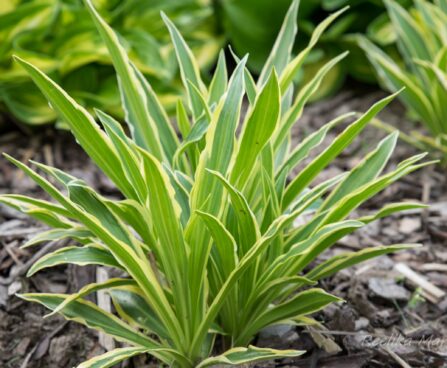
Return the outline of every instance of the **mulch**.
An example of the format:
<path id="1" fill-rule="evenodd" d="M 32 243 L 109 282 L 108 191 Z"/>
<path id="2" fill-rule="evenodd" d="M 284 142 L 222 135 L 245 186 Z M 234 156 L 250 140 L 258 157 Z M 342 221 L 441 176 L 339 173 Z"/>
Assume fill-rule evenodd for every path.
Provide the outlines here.
<path id="1" fill-rule="evenodd" d="M 321 260 L 340 252 L 356 250 L 371 246 L 401 243 L 422 243 L 419 248 L 379 258 L 341 272 L 321 283 L 323 288 L 345 299 L 346 303 L 333 305 L 314 317 L 326 327 L 294 328 L 279 326 L 262 331 L 254 345 L 281 348 L 303 349 L 309 352 L 299 359 L 257 364 L 258 367 L 304 367 L 333 368 L 386 367 L 447 367 L 447 296 L 433 294 L 432 287 L 444 294 L 447 290 L 447 176 L 440 165 L 425 168 L 400 180 L 369 201 L 354 214 L 360 216 L 371 214 L 385 204 L 405 200 L 417 200 L 431 205 L 429 209 L 394 215 L 371 224 L 344 239 L 322 256 Z M 37 368 L 70 367 L 105 351 L 104 344 L 93 331 L 57 316 L 42 319 L 46 312 L 43 307 L 20 300 L 14 294 L 31 291 L 64 293 L 74 291 L 95 280 L 96 272 L 93 267 L 62 266 L 41 272 L 30 278 L 25 278 L 26 271 L 38 255 L 60 246 L 52 243 L 29 249 L 21 249 L 20 245 L 44 229 L 43 225 L 0 204 L 0 366 L 7 368 Z M 0 135 L 0 151 L 8 153 L 21 161 L 34 160 L 55 166 L 85 180 L 97 190 L 110 196 L 119 196 L 109 180 L 105 178 L 76 144 L 69 133 L 48 128 L 32 133 L 15 130 Z M 296 125 L 295 140 L 341 114 L 352 110 L 364 111 L 375 101 L 384 96 L 382 92 L 351 89 L 342 92 L 334 98 L 311 105 Z M 358 140 L 343 153 L 323 174 L 323 178 L 352 168 L 385 133 L 373 127 L 368 127 Z M 46 198 L 45 194 L 30 180 L 5 160 L 0 159 L 0 193 L 17 193 Z M 394 101 L 379 117 L 407 132 L 412 129 L 400 104 Z M 389 167 L 418 152 L 414 148 L 400 141 Z M 402 264 L 430 284 L 428 290 L 401 274 Z M 159 365 L 144 358 L 138 358 L 132 362 L 122 363 L 121 367 L 154 367 Z M 328 141 L 334 138 L 331 132 Z"/>

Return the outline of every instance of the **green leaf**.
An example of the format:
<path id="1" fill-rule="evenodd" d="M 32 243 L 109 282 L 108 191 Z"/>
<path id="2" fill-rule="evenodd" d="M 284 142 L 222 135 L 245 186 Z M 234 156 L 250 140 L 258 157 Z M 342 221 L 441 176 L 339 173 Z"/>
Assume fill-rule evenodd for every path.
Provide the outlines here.
<path id="1" fill-rule="evenodd" d="M 403 202 L 401 203 L 394 203 L 388 204 L 384 206 L 376 213 L 372 215 L 362 217 L 358 220 L 365 223 L 369 223 L 377 220 L 391 215 L 397 212 L 416 209 L 421 209 L 428 208 L 428 206 L 424 204 L 415 202 Z"/>
<path id="2" fill-rule="evenodd" d="M 420 116 L 422 120 L 426 122 L 431 130 L 436 133 L 442 131 L 442 128 L 434 115 L 432 104 L 417 81 L 410 75 L 399 68 L 397 64 L 376 46 L 364 37 L 359 37 L 359 44 L 366 53 L 370 61 L 376 70 L 381 81 L 389 91 L 393 92 L 398 90 L 405 86 L 405 90 L 401 93 L 401 98 L 407 107 L 416 112 Z"/>
<path id="3" fill-rule="evenodd" d="M 303 286 L 312 286 L 317 283 L 307 277 L 299 276 L 283 276 L 275 279 L 264 284 L 259 288 L 254 290 L 250 295 L 250 299 L 247 301 L 246 306 L 247 309 L 259 300 L 265 299 L 272 300 L 269 294 L 279 295 L 287 288 L 292 288 L 296 289 Z"/>
<path id="4" fill-rule="evenodd" d="M 215 102 L 217 104 L 222 96 L 223 96 L 227 88 L 228 75 L 224 51 L 222 50 L 220 51 L 218 60 L 215 72 L 214 73 L 213 78 L 210 84 L 209 90 L 209 94 L 208 103 L 211 107 Z"/>
<path id="5" fill-rule="evenodd" d="M 431 162 L 426 162 L 416 165 L 411 165 L 412 161 L 407 162 L 407 163 L 399 165 L 396 170 L 381 176 L 363 185 L 347 195 L 343 198 L 335 205 L 331 207 L 327 214 L 321 222 L 321 225 L 340 220 L 344 218 L 353 210 L 361 204 L 403 176 L 429 164 Z M 416 155 L 414 159 L 420 159 L 420 155 Z"/>
<path id="6" fill-rule="evenodd" d="M 42 257 L 32 265 L 27 274 L 28 277 L 41 270 L 50 267 L 66 264 L 74 264 L 79 266 L 92 265 L 99 265 L 118 268 L 122 269 L 122 267 L 109 252 L 97 246 L 91 245 L 80 247 L 73 246 L 65 247 L 57 250 Z"/>
<path id="7" fill-rule="evenodd" d="M 207 170 L 222 183 L 225 188 L 229 193 L 234 210 L 234 215 L 238 221 L 239 235 L 239 248 L 238 250 L 240 255 L 244 255 L 256 241 L 260 236 L 259 229 L 254 215 L 242 193 L 235 188 L 217 171 Z"/>
<path id="8" fill-rule="evenodd" d="M 139 202 L 129 199 L 118 202 L 106 200 L 106 203 L 108 207 L 120 220 L 129 225 L 139 234 L 145 243 L 142 245 L 152 249 L 154 246 L 155 241 L 151 231 L 152 221 L 148 209 L 140 204 Z"/>
<path id="9" fill-rule="evenodd" d="M 121 190 L 127 195 L 131 195 L 133 191 L 132 187 L 125 179 L 125 175 L 117 164 L 119 160 L 117 153 L 114 149 L 110 141 L 94 120 L 83 107 L 78 104 L 63 90 L 54 82 L 34 66 L 21 59 L 16 57 L 15 60 L 25 69 L 36 84 L 49 101 L 53 107 L 69 125 L 71 130 L 79 143 L 87 153 L 95 162 L 117 186 Z"/>
<path id="10" fill-rule="evenodd" d="M 4 155 L 7 159 L 23 171 L 34 181 L 47 193 L 65 207 L 65 209 L 69 211 L 71 216 L 75 219 L 78 219 L 79 214 L 77 208 L 53 185 L 47 180 L 33 170 L 28 167 L 19 161 L 4 153 Z"/>
<path id="11" fill-rule="evenodd" d="M 300 143 L 294 148 L 285 161 L 278 170 L 277 176 L 286 175 L 304 159 L 307 158 L 311 150 L 317 147 L 322 143 L 328 132 L 331 129 L 342 121 L 355 115 L 355 113 L 348 113 L 336 118 L 332 121 L 326 124 L 315 132 L 309 135 Z"/>
<path id="12" fill-rule="evenodd" d="M 38 199 L 33 198 L 22 195 L 16 194 L 4 194 L 0 196 L 0 202 L 7 204 L 12 207 L 23 212 L 30 211 L 34 209 L 39 209 L 44 210 L 66 217 L 71 218 L 71 213 L 62 207 L 58 205 L 44 200 Z M 4 155 L 14 163 L 15 160 L 11 160 L 10 156 Z"/>
<path id="13" fill-rule="evenodd" d="M 295 77 L 301 69 L 307 57 L 312 50 L 318 42 L 320 38 L 324 32 L 333 22 L 337 17 L 346 11 L 350 7 L 345 7 L 332 14 L 319 24 L 318 25 L 313 32 L 311 38 L 307 47 L 295 56 L 291 62 L 285 67 L 283 72 L 280 75 L 280 81 L 281 91 L 285 92 L 289 87 Z"/>
<path id="14" fill-rule="evenodd" d="M 40 233 L 32 238 L 22 245 L 22 248 L 26 248 L 37 244 L 43 242 L 53 241 L 65 239 L 69 238 L 84 243 L 88 241 L 92 236 L 92 233 L 83 227 L 77 226 L 78 227 L 66 228 L 59 229 L 57 228 L 53 229 Z"/>
<path id="15" fill-rule="evenodd" d="M 179 167 L 180 157 L 185 151 L 188 151 L 190 155 L 190 159 L 192 158 L 195 164 L 196 159 L 194 153 L 194 149 L 196 144 L 202 141 L 207 132 L 209 128 L 209 122 L 207 117 L 203 114 L 199 119 L 192 127 L 188 134 L 178 148 L 175 154 L 174 159 L 175 165 Z"/>
<path id="16" fill-rule="evenodd" d="M 163 169 L 160 163 L 151 155 L 142 149 L 140 149 L 143 159 L 143 169 L 149 192 L 149 208 L 153 221 L 154 231 L 159 242 L 157 249 L 157 255 L 162 263 L 166 275 L 172 285 L 173 295 L 176 301 L 177 311 L 180 321 L 185 322 L 185 329 L 189 328 L 186 324 L 190 314 L 190 301 L 189 296 L 188 279 L 184 277 L 187 271 L 187 247 L 183 235 L 183 231 L 181 223 L 181 208 L 176 199 L 175 200 L 176 193 L 170 182 L 169 177 Z"/>
<path id="17" fill-rule="evenodd" d="M 303 170 L 299 173 L 287 187 L 284 196 L 282 205 L 283 209 L 287 208 L 296 197 L 318 174 L 326 166 L 353 141 L 356 136 L 361 132 L 374 116 L 378 114 L 385 106 L 393 100 L 396 95 L 396 93 L 383 99 L 375 104 L 364 114 L 347 128 L 331 143 L 329 147 L 316 158 Z"/>
<path id="18" fill-rule="evenodd" d="M 115 33 L 99 15 L 89 0 L 84 0 L 87 7 L 102 38 L 108 49 L 116 71 L 119 78 L 119 83 L 124 103 L 124 107 L 126 114 L 126 118 L 136 143 L 141 146 L 147 149 L 158 158 L 162 160 L 164 156 L 160 141 L 158 129 L 147 108 L 147 99 L 143 85 L 134 70 L 125 51 L 121 45 Z"/>
<path id="19" fill-rule="evenodd" d="M 274 68 L 280 75 L 289 61 L 297 31 L 297 26 L 296 22 L 300 0 L 293 0 L 285 17 L 281 28 L 271 52 L 263 68 L 258 81 L 258 85 L 261 86 L 266 82 Z"/>
<path id="20" fill-rule="evenodd" d="M 94 304 L 88 301 L 80 300 L 76 300 L 67 306 L 61 313 L 67 320 L 73 320 L 86 326 L 105 333 L 113 337 L 119 341 L 125 342 L 151 350 L 151 354 L 163 361 L 168 362 L 175 357 L 176 360 L 182 357 L 173 350 L 163 347 L 157 342 L 127 325 L 118 318 L 112 314 L 100 309 Z M 37 302 L 52 310 L 56 308 L 61 303 L 69 296 L 64 294 L 33 294 L 22 294 L 18 296 L 23 299 L 29 301 Z M 188 361 L 183 357 L 183 362 Z"/>
<path id="21" fill-rule="evenodd" d="M 213 113 L 213 117 L 206 135 L 206 146 L 201 156 L 197 172 L 197 176 L 192 191 L 192 196 L 191 200 L 193 209 L 200 209 L 207 199 L 212 187 L 211 181 L 216 180 L 206 172 L 204 168 L 224 173 L 227 171 L 232 157 L 235 143 L 235 133 L 239 119 L 244 88 L 243 70 L 247 59 L 243 59 L 237 67 L 230 81 L 226 97 L 220 104 Z M 218 198 L 218 191 L 214 197 Z M 213 204 L 213 201 L 208 202 Z"/>
<path id="22" fill-rule="evenodd" d="M 134 188 L 138 197 L 132 198 L 135 199 L 139 198 L 143 202 L 146 200 L 148 195 L 145 181 L 140 170 L 140 158 L 128 141 L 128 139 L 118 122 L 108 115 L 98 110 L 95 112 L 102 123 L 109 138 L 110 138 L 118 153 L 121 161 L 121 166 L 128 180 Z"/>
<path id="23" fill-rule="evenodd" d="M 407 11 L 394 0 L 385 0 L 386 5 L 392 22 L 393 22 L 394 27 L 398 34 L 400 39 L 412 57 L 428 60 L 430 59 L 430 54 L 427 48 L 426 40 L 418 25 L 411 17 Z"/>
<path id="24" fill-rule="evenodd" d="M 112 300 L 119 316 L 125 320 L 131 325 L 155 333 L 160 337 L 164 339 L 168 339 L 169 335 L 159 318 L 156 315 L 154 311 L 145 299 L 143 294 L 139 288 L 126 286 L 128 287 L 114 288 L 108 292 L 112 298 Z"/>
<path id="25" fill-rule="evenodd" d="M 223 187 L 216 181 L 219 180 L 205 170 L 209 169 L 224 173 L 228 170 L 234 150 L 236 129 L 239 121 L 242 99 L 244 92 L 244 81 L 243 76 L 246 59 L 243 59 L 236 68 L 229 83 L 228 91 L 213 113 L 213 117 L 206 135 L 206 145 L 201 154 L 190 199 L 191 211 L 201 210 L 216 216 L 221 207 Z M 199 296 L 210 250 L 209 238 L 205 234 L 205 224 L 196 222 L 193 218 L 185 232 L 186 239 L 189 243 L 195 245 L 191 248 L 190 267 L 192 274 L 189 280 L 194 304 Z"/>
<path id="26" fill-rule="evenodd" d="M 200 216 L 207 226 L 214 240 L 219 258 L 216 263 L 221 270 L 222 274 L 226 277 L 233 270 L 238 262 L 237 249 L 237 244 L 230 232 L 225 227 L 215 216 L 199 211 L 196 212 Z"/>
<path id="27" fill-rule="evenodd" d="M 124 360 L 132 358 L 134 356 L 150 352 L 149 349 L 142 347 L 126 347 L 124 348 L 118 348 L 95 357 L 79 365 L 77 368 L 106 368 L 111 367 L 119 363 Z"/>
<path id="28" fill-rule="evenodd" d="M 90 302 L 82 300 L 76 300 L 66 306 L 61 312 L 66 319 L 72 320 L 108 334 L 121 341 L 149 348 L 159 348 L 158 344 L 150 338 L 133 329 L 115 316 L 110 313 L 103 311 L 94 304 Z M 19 295 L 22 299 L 39 303 L 51 310 L 53 310 L 71 296 L 63 294 L 23 294 Z"/>
<path id="29" fill-rule="evenodd" d="M 256 99 L 257 93 L 257 88 L 256 83 L 252 75 L 247 67 L 245 67 L 244 70 L 244 78 L 246 93 L 249 101 L 251 105 L 253 105 Z M 239 64 L 241 60 L 234 52 L 230 44 L 229 49 L 230 51 L 232 56 L 237 64 Z"/>
<path id="30" fill-rule="evenodd" d="M 162 146 L 165 154 L 169 160 L 172 160 L 174 154 L 179 144 L 178 138 L 167 114 L 161 102 L 152 87 L 142 73 L 132 64 L 134 70 L 137 77 L 141 84 L 145 94 L 147 106 L 147 109 L 149 113 L 156 125 Z"/>
<path id="31" fill-rule="evenodd" d="M 370 248 L 366 248 L 356 252 L 346 252 L 333 257 L 315 267 L 305 276 L 313 280 L 317 280 L 328 277 L 343 269 L 350 267 L 354 265 L 372 258 L 402 250 L 414 248 L 420 246 L 417 244 L 396 244 L 398 245 L 384 246 L 379 246 Z"/>
<path id="32" fill-rule="evenodd" d="M 309 99 L 318 89 L 323 79 L 334 66 L 348 55 L 348 52 L 345 52 L 328 61 L 304 87 L 300 91 L 297 95 L 290 109 L 286 112 L 282 122 L 281 121 L 281 126 L 276 135 L 274 145 L 276 151 L 283 144 L 289 134 L 292 127 L 301 115 L 305 105 Z"/>
<path id="33" fill-rule="evenodd" d="M 164 12 L 160 12 L 163 20 L 168 28 L 175 50 L 180 69 L 183 84 L 188 93 L 191 104 L 191 108 L 195 116 L 199 116 L 201 113 L 201 108 L 192 97 L 191 87 L 188 82 L 189 81 L 202 93 L 206 90 L 200 76 L 199 68 L 190 49 L 178 30 L 169 18 L 165 14 Z"/>
<path id="34" fill-rule="evenodd" d="M 346 220 L 329 224 L 315 231 L 299 242 L 294 244 L 288 248 L 288 251 L 276 259 L 269 267 L 270 272 L 265 272 L 264 280 L 271 279 L 275 274 L 276 277 L 290 274 L 294 275 L 306 267 L 310 262 L 316 258 L 329 247 L 333 245 L 340 239 L 346 235 L 351 233 L 357 229 L 363 227 L 365 224 L 359 221 L 351 220 Z"/>
<path id="35" fill-rule="evenodd" d="M 445 0 L 435 0 L 435 2 L 444 12 L 445 13 L 447 14 L 447 1 Z"/>
<path id="36" fill-rule="evenodd" d="M 243 129 L 242 136 L 231 175 L 231 182 L 236 184 L 236 186 L 242 189 L 248 178 L 258 156 L 269 140 L 273 133 L 276 127 L 280 117 L 281 99 L 279 87 L 276 72 L 273 70 L 265 85 L 257 97 L 249 116 L 246 120 Z"/>
<path id="37" fill-rule="evenodd" d="M 341 199 L 361 186 L 375 179 L 380 174 L 387 163 L 393 151 L 397 141 L 398 136 L 398 132 L 394 132 L 382 140 L 374 151 L 364 158 L 362 162 L 349 172 L 348 176 L 344 179 L 325 201 L 323 205 L 319 208 L 319 212 L 329 208 Z"/>
<path id="38" fill-rule="evenodd" d="M 114 257 L 138 284 L 150 302 L 159 317 L 165 324 L 176 344 L 181 347 L 182 336 L 181 338 L 182 331 L 180 327 L 179 322 L 172 309 L 152 267 L 142 250 L 141 246 L 106 205 L 95 193 L 79 181 L 74 181 L 68 186 L 71 190 L 70 195 L 84 211 L 72 204 L 57 193 L 53 193 L 59 196 L 58 200 L 62 202 L 72 210 L 81 219 L 85 226 L 101 240 Z M 87 212 L 88 208 L 102 217 L 111 228 L 107 227 L 99 221 L 91 213 Z M 31 170 L 29 174 L 34 175 Z M 127 242 L 127 237 L 130 242 Z"/>
<path id="39" fill-rule="evenodd" d="M 203 368 L 222 364 L 223 365 L 243 365 L 247 363 L 259 362 L 259 361 L 300 356 L 305 353 L 304 351 L 292 350 L 279 350 L 264 348 L 259 348 L 251 345 L 247 348 L 234 348 L 229 350 L 223 354 L 215 357 L 211 357 L 201 362 L 196 368 Z"/>
<path id="40" fill-rule="evenodd" d="M 38 200 L 24 196 L 10 194 L 12 195 L 0 195 L 0 202 L 26 214 L 52 227 L 65 229 L 66 228 L 70 228 L 73 224 L 68 220 L 64 217 L 72 217 L 70 213 L 61 207 L 46 201 Z"/>
<path id="41" fill-rule="evenodd" d="M 186 227 L 188 221 L 190 217 L 189 193 L 188 189 L 184 185 L 184 181 L 181 180 L 184 178 L 174 172 L 168 167 L 164 166 L 163 168 L 168 175 L 170 183 L 173 188 L 175 193 L 174 197 L 181 209 L 180 223 L 183 228 Z"/>
<path id="42" fill-rule="evenodd" d="M 72 294 L 68 297 L 60 304 L 49 314 L 44 317 L 48 317 L 58 313 L 69 306 L 69 304 L 77 300 L 82 299 L 86 296 L 94 292 L 107 289 L 111 289 L 119 287 L 128 286 L 132 286 L 136 285 L 135 282 L 129 279 L 113 278 L 101 283 L 94 283 L 88 284 L 82 288 L 76 293 Z"/>
<path id="43" fill-rule="evenodd" d="M 309 314 L 316 312 L 324 308 L 328 305 L 334 302 L 342 301 L 342 299 L 327 293 L 321 289 L 309 289 L 298 294 L 289 300 L 281 304 L 273 306 L 273 307 L 260 315 L 254 315 L 249 325 L 249 327 L 244 329 L 239 338 L 239 339 L 243 344 L 247 341 L 259 330 L 269 325 L 286 319 Z"/>
<path id="44" fill-rule="evenodd" d="M 290 214 L 280 216 L 270 225 L 268 229 L 257 241 L 244 256 L 240 261 L 237 266 L 226 280 L 211 304 L 205 316 L 196 332 L 192 343 L 193 351 L 198 348 L 198 344 L 206 334 L 212 321 L 216 316 L 223 304 L 227 295 L 232 291 L 238 281 L 244 274 L 257 260 L 276 237 L 296 219 L 315 199 L 311 195 L 307 202 Z"/>
<path id="45" fill-rule="evenodd" d="M 117 239 L 129 245 L 134 246 L 133 239 L 129 232 L 105 204 L 101 197 L 85 184 L 79 181 L 73 181 L 68 183 L 69 196 L 72 201 L 80 206 L 88 213 L 92 216 Z"/>
<path id="46" fill-rule="evenodd" d="M 181 99 L 177 99 L 176 112 L 176 118 L 178 127 L 183 138 L 184 139 L 189 135 L 191 128 L 191 124 L 185 107 Z"/>

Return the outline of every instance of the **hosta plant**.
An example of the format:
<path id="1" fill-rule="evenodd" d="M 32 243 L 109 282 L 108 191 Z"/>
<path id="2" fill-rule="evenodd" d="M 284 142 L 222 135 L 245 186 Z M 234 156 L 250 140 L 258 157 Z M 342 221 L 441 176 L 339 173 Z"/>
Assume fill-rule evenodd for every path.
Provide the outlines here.
<path id="1" fill-rule="evenodd" d="M 83 105 L 89 108 L 98 107 L 115 116 L 122 116 L 119 106 L 119 93 L 113 68 L 105 46 L 98 34 L 81 0 L 1 0 L 0 8 L 0 110 L 6 110 L 21 122 L 33 125 L 54 122 L 58 117 L 39 93 L 25 72 L 12 59 L 13 54 L 28 60 L 48 74 Z M 175 54 L 159 14 L 163 9 L 179 27 L 192 46 L 202 68 L 206 68 L 215 61 L 220 47 L 220 41 L 217 35 L 211 0 L 153 0 L 149 1 L 133 0 L 109 0 L 95 2 L 102 14 L 125 40 L 123 44 L 129 55 L 157 92 L 166 106 L 176 107 L 174 100 L 180 91 Z"/>
<path id="2" fill-rule="evenodd" d="M 112 29 L 103 21 L 90 2 L 85 2 L 108 49 L 116 70 L 130 134 L 116 121 L 104 112 L 95 111 L 99 122 L 39 69 L 22 59 L 17 59 L 59 114 L 67 121 L 77 141 L 122 193 L 121 200 L 107 199 L 82 181 L 56 168 L 33 162 L 35 170 L 10 157 L 11 161 L 23 170 L 53 198 L 54 202 L 13 194 L 0 196 L 2 201 L 46 223 L 52 228 L 28 242 L 27 247 L 43 241 L 71 238 L 78 244 L 56 250 L 37 261 L 29 271 L 29 276 L 48 267 L 69 263 L 81 266 L 91 264 L 115 268 L 119 277 L 86 286 L 74 294 L 24 294 L 22 298 L 40 303 L 67 318 L 101 331 L 122 342 L 124 346 L 83 363 L 80 367 L 108 367 L 137 354 L 150 354 L 166 365 L 180 367 L 205 367 L 218 364 L 239 365 L 260 360 L 299 356 L 303 351 L 260 348 L 249 345 L 256 334 L 265 327 L 279 323 L 304 324 L 312 322 L 309 315 L 340 299 L 317 287 L 318 281 L 344 268 L 379 255 L 407 248 L 412 245 L 380 246 L 339 254 L 315 265 L 316 258 L 344 236 L 371 222 L 398 211 L 419 207 L 417 203 L 392 203 L 367 216 L 358 218 L 352 212 L 370 198 L 403 176 L 427 164 L 420 162 L 424 154 L 409 158 L 387 172 L 382 173 L 396 143 L 396 134 L 388 135 L 351 171 L 314 184 L 316 178 L 361 132 L 372 118 L 390 102 L 394 95 L 379 101 L 358 119 L 353 120 L 354 113 L 341 116 L 292 145 L 291 130 L 302 113 L 306 102 L 318 89 L 323 76 L 346 55 L 342 53 L 322 67 L 310 82 L 295 92 L 292 82 L 314 44 L 337 15 L 331 16 L 316 29 L 309 46 L 291 59 L 291 50 L 296 31 L 297 2 L 293 2 L 268 60 L 256 83 L 245 67 L 247 57 L 240 59 L 230 78 L 223 54 L 209 86 L 203 82 L 191 50 L 170 20 L 163 16 L 175 48 L 187 97 L 177 105 L 177 124 L 174 128 L 151 87 L 131 62 Z M 114 314 L 103 310 L 83 297 L 99 290 L 109 292 L 114 304 Z M 327 132 L 341 124 L 346 124 L 345 129 L 325 146 L 321 147 Z"/>
<path id="3" fill-rule="evenodd" d="M 386 89 L 393 92 L 406 87 L 399 97 L 408 110 L 412 118 L 423 123 L 433 136 L 433 139 L 414 132 L 414 137 L 431 147 L 437 148 L 447 156 L 447 12 L 447 0 L 436 0 L 432 3 L 425 0 L 414 0 L 414 7 L 407 10 L 393 0 L 385 0 L 391 22 L 388 27 L 383 26 L 396 42 L 400 53 L 400 58 L 392 58 L 371 42 L 365 38 L 361 38 L 360 42 L 368 57 L 377 72 L 378 78 Z"/>

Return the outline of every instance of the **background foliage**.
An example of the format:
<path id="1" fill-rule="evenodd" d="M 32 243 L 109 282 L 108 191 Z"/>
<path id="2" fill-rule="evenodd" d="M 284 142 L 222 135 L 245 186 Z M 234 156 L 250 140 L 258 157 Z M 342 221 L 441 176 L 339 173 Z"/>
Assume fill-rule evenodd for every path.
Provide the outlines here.
<path id="1" fill-rule="evenodd" d="M 104 44 L 94 31 L 94 25 L 79 0 L 3 0 L 0 5 L 0 102 L 17 120 L 31 124 L 41 124 L 53 121 L 58 117 L 39 95 L 27 76 L 12 61 L 13 54 L 29 59 L 52 77 L 87 107 L 97 106 L 117 117 L 122 118 L 117 85 Z M 131 0 L 123 2 L 116 0 L 96 0 L 95 6 L 120 35 L 131 58 L 158 92 L 164 105 L 172 108 L 175 97 L 180 93 L 177 63 L 159 17 L 160 10 L 164 11 L 178 27 L 187 40 L 197 58 L 200 67 L 205 73 L 216 61 L 219 48 L 227 43 L 231 44 L 238 55 L 250 54 L 248 65 L 253 72 L 259 73 L 267 57 L 291 0 L 266 1 L 241 0 Z M 299 34 L 295 46 L 295 51 L 305 47 L 316 25 L 331 12 L 347 5 L 352 7 L 331 26 L 307 60 L 306 71 L 295 78 L 308 82 L 307 76 L 314 73 L 329 60 L 342 51 L 351 50 L 350 56 L 343 62 L 334 67 L 312 99 L 318 99 L 334 93 L 342 84 L 348 75 L 363 81 L 374 82 L 370 68 L 352 35 L 358 32 L 366 32 L 368 25 L 377 18 L 380 24 L 386 20 L 383 2 L 378 0 L 302 0 L 299 18 Z M 403 5 L 409 1 L 399 0 Z"/>
<path id="2" fill-rule="evenodd" d="M 94 25 L 81 0 L 2 0 L 0 4 L 0 100 L 11 113 L 19 120 L 30 124 L 41 124 L 56 120 L 56 115 L 39 93 L 24 71 L 12 61 L 12 55 L 26 58 L 50 75 L 84 105 L 99 107 L 121 118 L 122 112 L 119 106 L 119 94 L 111 61 L 104 44 L 95 29 Z M 169 37 L 160 18 L 161 9 L 168 14 L 185 36 L 197 57 L 200 67 L 206 69 L 214 61 L 221 42 L 219 37 L 215 33 L 215 20 L 209 0 L 159 0 L 152 1 L 130 0 L 124 2 L 117 0 L 99 0 L 94 3 L 101 13 L 122 37 L 124 46 L 132 59 L 162 97 L 163 103 L 169 106 L 173 104 L 173 96 L 178 94 L 177 66 L 173 49 L 168 41 Z"/>
<path id="3" fill-rule="evenodd" d="M 387 53 L 365 38 L 361 38 L 361 44 L 372 64 L 375 68 L 379 79 L 384 88 L 390 91 L 395 91 L 405 86 L 405 90 L 400 97 L 408 112 L 409 118 L 423 123 L 433 137 L 427 137 L 415 131 L 411 134 L 417 142 L 428 147 L 438 149 L 445 157 L 447 153 L 447 0 L 436 0 L 432 3 L 425 0 L 416 0 L 411 8 L 406 9 L 393 0 L 385 0 L 390 18 L 390 22 L 378 25 L 374 39 L 377 43 L 380 34 L 388 34 L 383 43 L 396 42 L 399 50 L 398 55 Z"/>

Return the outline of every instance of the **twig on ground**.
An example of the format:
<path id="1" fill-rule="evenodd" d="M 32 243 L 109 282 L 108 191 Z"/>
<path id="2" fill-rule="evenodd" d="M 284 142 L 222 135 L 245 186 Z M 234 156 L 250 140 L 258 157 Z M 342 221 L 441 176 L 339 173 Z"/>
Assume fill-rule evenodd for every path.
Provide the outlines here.
<path id="1" fill-rule="evenodd" d="M 446 264 L 434 263 L 426 263 L 428 264 L 423 264 L 419 266 L 419 269 L 422 271 L 429 272 L 433 271 L 438 272 L 447 272 L 447 266 Z"/>
<path id="2" fill-rule="evenodd" d="M 98 307 L 108 312 L 112 312 L 112 308 L 110 296 L 106 293 L 101 290 L 97 292 L 97 301 Z M 109 335 L 107 335 L 100 331 L 99 334 L 99 342 L 107 351 L 112 351 L 115 347 L 114 339 Z M 107 269 L 104 267 L 97 267 L 96 272 L 96 279 L 97 283 L 103 283 L 109 279 L 109 275 Z"/>
<path id="3" fill-rule="evenodd" d="M 401 357 L 394 352 L 388 347 L 384 347 L 383 350 L 389 354 L 402 368 L 412 368 L 409 364 L 404 361 Z"/>
<path id="4" fill-rule="evenodd" d="M 16 278 L 25 274 L 35 261 L 36 261 L 40 258 L 58 246 L 61 247 L 67 245 L 70 239 L 64 239 L 66 240 L 49 242 L 33 255 L 27 262 L 20 266 L 12 270 L 10 275 L 6 278 L 0 278 L 0 284 L 4 285 L 8 285 L 12 283 Z"/>
<path id="5" fill-rule="evenodd" d="M 425 295 L 428 299 L 434 303 L 436 303 L 446 296 L 445 292 L 434 285 L 423 276 L 413 271 L 410 267 L 403 263 L 397 263 L 394 267 L 394 269 L 403 275 L 407 278 L 412 282 L 423 289 Z"/>
<path id="6" fill-rule="evenodd" d="M 47 228 L 39 227 L 29 227 L 27 228 L 19 228 L 13 229 L 9 231 L 4 231 L 0 234 L 0 238 L 4 238 L 11 237 L 11 238 L 24 237 L 24 236 L 41 232 Z"/>
<path id="7" fill-rule="evenodd" d="M 17 256 L 12 249 L 14 247 L 18 245 L 18 241 L 15 241 L 5 245 L 4 248 L 5 250 L 11 258 L 16 264 L 16 265 L 21 266 L 23 265 L 23 263 Z"/>
<path id="8" fill-rule="evenodd" d="M 433 168 L 428 168 L 426 172 L 425 170 L 422 177 L 422 197 L 421 199 L 422 203 L 427 204 L 429 203 L 431 194 L 431 189 L 432 185 L 429 177 L 431 173 Z M 429 214 L 429 212 L 427 208 L 426 208 L 422 210 L 421 217 L 422 222 L 424 229 L 427 229 L 428 220 Z"/>

